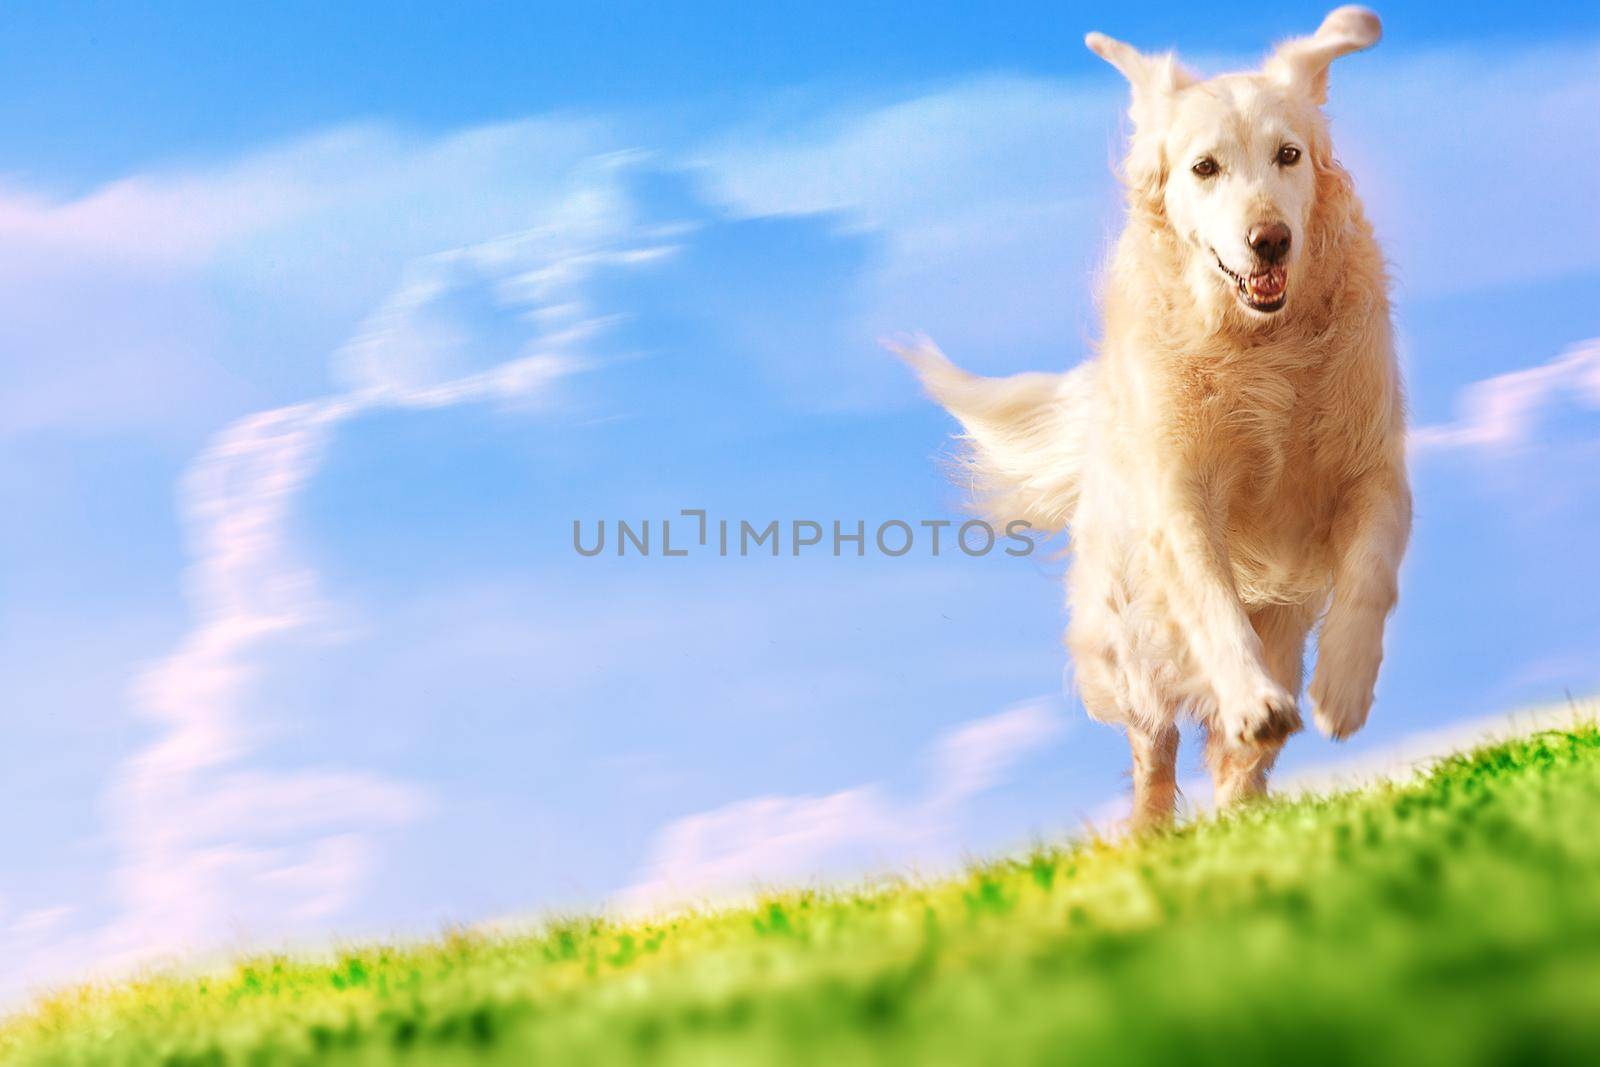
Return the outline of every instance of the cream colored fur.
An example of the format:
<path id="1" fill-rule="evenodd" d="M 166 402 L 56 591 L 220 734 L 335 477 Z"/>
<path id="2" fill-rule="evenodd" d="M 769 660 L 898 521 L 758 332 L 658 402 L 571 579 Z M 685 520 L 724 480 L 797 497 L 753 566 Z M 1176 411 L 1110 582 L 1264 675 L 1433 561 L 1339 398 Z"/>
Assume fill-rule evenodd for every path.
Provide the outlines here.
<path id="1" fill-rule="evenodd" d="M 1334 158 L 1323 113 L 1329 62 L 1378 40 L 1377 17 L 1349 6 L 1333 12 L 1315 35 L 1281 45 L 1260 72 L 1198 80 L 1169 56 L 1150 57 L 1095 33 L 1087 45 L 1122 71 L 1132 85 L 1133 132 L 1124 171 L 1129 211 L 1106 281 L 1104 334 L 1097 357 L 1068 372 L 986 380 L 958 370 L 926 339 L 899 349 L 966 431 L 974 489 L 994 516 L 1071 532 L 1068 643 L 1080 694 L 1091 716 L 1126 728 L 1134 756 L 1135 820 L 1146 825 L 1169 821 L 1175 804 L 1176 720 L 1187 713 L 1205 725 L 1217 800 L 1226 803 L 1260 793 L 1284 740 L 1302 726 L 1298 707 L 1307 637 L 1320 620 L 1317 663 L 1309 694 L 1318 728 L 1341 740 L 1365 724 L 1410 523 L 1402 387 L 1394 353 L 1383 260 L 1348 176 Z M 1248 236 L 1251 227 L 1271 221 L 1288 225 L 1287 290 L 1281 311 L 1256 310 L 1239 277 L 1266 277 Z"/>

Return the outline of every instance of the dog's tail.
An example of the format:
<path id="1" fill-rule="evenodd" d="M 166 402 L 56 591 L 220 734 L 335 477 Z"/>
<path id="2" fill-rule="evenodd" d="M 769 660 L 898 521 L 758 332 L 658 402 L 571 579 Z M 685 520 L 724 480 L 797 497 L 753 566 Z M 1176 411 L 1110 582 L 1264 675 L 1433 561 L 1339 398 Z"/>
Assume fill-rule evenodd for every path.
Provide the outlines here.
<path id="1" fill-rule="evenodd" d="M 1053 533 L 1066 528 L 1075 510 L 1088 433 L 1088 407 L 1096 368 L 1091 361 L 1062 374 L 1026 373 L 1004 378 L 986 378 L 971 374 L 954 365 L 928 338 L 919 337 L 905 343 L 884 342 L 918 373 L 928 393 L 962 423 L 966 447 L 961 469 L 983 511 L 1003 523 L 1022 518 L 1038 531 Z"/>

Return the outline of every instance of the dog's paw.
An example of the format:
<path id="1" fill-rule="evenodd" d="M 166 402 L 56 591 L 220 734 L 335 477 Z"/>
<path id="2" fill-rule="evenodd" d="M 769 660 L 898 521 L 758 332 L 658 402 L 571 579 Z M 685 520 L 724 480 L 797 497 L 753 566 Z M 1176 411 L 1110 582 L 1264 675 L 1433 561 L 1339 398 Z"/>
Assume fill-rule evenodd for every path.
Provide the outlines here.
<path id="1" fill-rule="evenodd" d="M 1315 725 L 1320 732 L 1331 739 L 1341 741 L 1351 736 L 1365 724 L 1371 708 L 1373 697 L 1371 688 L 1353 684 L 1330 684 L 1320 674 L 1313 682 L 1310 691 Z"/>
<path id="2" fill-rule="evenodd" d="M 1263 680 L 1244 697 L 1232 701 L 1221 709 L 1221 718 L 1227 740 L 1234 745 L 1240 746 L 1283 741 L 1303 727 L 1295 697 L 1282 687 L 1268 680 Z"/>
<path id="3" fill-rule="evenodd" d="M 1382 660 L 1381 619 L 1375 624 L 1348 615 L 1336 617 L 1331 614 L 1321 637 L 1316 671 L 1309 689 L 1315 725 L 1322 733 L 1335 740 L 1344 740 L 1360 729 L 1366 722 L 1372 705 L 1379 668 Z"/>

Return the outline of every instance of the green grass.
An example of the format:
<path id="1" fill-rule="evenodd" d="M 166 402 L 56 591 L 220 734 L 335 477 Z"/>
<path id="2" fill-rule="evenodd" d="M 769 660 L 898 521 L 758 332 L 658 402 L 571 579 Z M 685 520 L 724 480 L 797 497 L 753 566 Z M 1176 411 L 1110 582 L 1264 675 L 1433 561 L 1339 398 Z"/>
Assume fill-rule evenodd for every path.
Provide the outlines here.
<path id="1" fill-rule="evenodd" d="M 753 907 L 632 925 L 584 919 L 524 937 L 454 936 L 426 946 L 353 949 L 330 963 L 259 957 L 210 977 L 169 977 L 61 995 L 0 1027 L 0 1062 L 11 1065 L 532 1064 L 986 1063 L 1465 1064 L 1600 1063 L 1600 733 L 1593 725 L 1532 735 L 1444 761 L 1417 781 L 1331 797 L 1274 802 L 1165 836 L 1118 844 L 1088 842 L 976 868 L 956 880 L 867 891 L 774 895 Z"/>

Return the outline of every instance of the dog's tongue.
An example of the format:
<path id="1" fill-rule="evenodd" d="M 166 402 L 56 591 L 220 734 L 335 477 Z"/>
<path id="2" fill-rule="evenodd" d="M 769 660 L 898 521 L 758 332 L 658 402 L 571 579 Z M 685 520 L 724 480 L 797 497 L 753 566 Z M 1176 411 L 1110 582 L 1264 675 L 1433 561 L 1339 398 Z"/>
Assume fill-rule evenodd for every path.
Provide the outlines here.
<path id="1" fill-rule="evenodd" d="M 1247 280 L 1248 295 L 1254 302 L 1269 302 L 1282 296 L 1286 286 L 1286 270 L 1280 266 L 1270 270 L 1250 275 Z"/>

